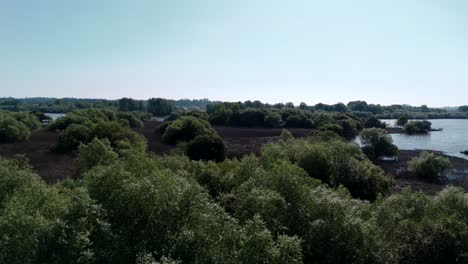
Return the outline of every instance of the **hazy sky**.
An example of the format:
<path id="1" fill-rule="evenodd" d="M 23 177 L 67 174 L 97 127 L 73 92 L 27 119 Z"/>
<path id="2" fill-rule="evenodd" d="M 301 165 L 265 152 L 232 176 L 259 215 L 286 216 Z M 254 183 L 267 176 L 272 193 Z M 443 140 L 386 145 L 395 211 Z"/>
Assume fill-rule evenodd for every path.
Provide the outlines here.
<path id="1" fill-rule="evenodd" d="M 247 99 L 274 102 L 334 103 L 360 99 L 383 104 L 402 103 L 438 106 L 468 104 L 468 0 L 462 0 L 232 0 L 0 0 L 0 96 L 26 97 L 41 96 L 68 97 L 119 98 L 124 96 L 136 98 L 162 97 L 169 98 L 205 98 L 230 101 Z"/>

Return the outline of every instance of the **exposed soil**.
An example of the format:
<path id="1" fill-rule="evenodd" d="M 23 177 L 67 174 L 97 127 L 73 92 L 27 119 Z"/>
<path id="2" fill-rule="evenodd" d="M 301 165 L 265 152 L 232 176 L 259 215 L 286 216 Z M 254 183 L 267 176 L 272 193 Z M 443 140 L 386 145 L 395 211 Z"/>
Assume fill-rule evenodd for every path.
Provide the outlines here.
<path id="1" fill-rule="evenodd" d="M 155 131 L 156 127 L 163 123 L 160 121 L 145 121 L 144 123 L 144 127 L 142 128 L 136 129 L 134 130 L 142 134 L 146 138 L 147 142 L 147 147 L 148 151 L 157 154 L 166 154 L 170 152 L 174 147 L 163 142 L 162 141 L 161 137 L 155 133 Z"/>
<path id="2" fill-rule="evenodd" d="M 417 178 L 406 170 L 409 160 L 419 155 L 423 150 L 401 150 L 397 160 L 393 161 L 389 160 L 384 161 L 382 160 L 372 161 L 377 165 L 381 167 L 386 173 L 392 175 L 396 181 L 395 189 L 400 190 L 409 186 L 414 190 L 418 191 L 420 190 L 424 192 L 433 194 L 443 189 L 445 186 L 450 184 L 460 186 L 467 190 L 468 190 L 468 160 L 460 158 L 445 155 L 440 152 L 430 151 L 448 158 L 451 161 L 452 167 L 449 173 L 449 180 L 444 183 L 435 183 L 420 179 Z"/>
<path id="3" fill-rule="evenodd" d="M 258 154 L 260 151 L 263 145 L 273 142 L 278 141 L 283 129 L 281 128 L 252 128 L 236 127 L 214 126 L 214 128 L 224 140 L 226 143 L 228 157 L 236 157 L 238 158 L 251 153 Z M 293 128 L 288 130 L 296 137 L 304 137 L 310 135 L 313 131 L 310 129 L 299 129 Z"/>
<path id="4" fill-rule="evenodd" d="M 236 157 L 238 158 L 251 153 L 258 154 L 264 144 L 270 143 L 278 140 L 282 132 L 282 128 L 252 128 L 238 127 L 214 126 L 213 127 L 224 140 L 227 147 L 227 157 Z M 144 124 L 144 128 L 138 129 L 136 131 L 143 134 L 147 140 L 148 147 L 148 151 L 158 154 L 168 154 L 174 147 L 163 142 L 160 136 L 155 133 L 155 128 L 163 123 L 159 121 L 146 121 Z M 296 137 L 304 137 L 309 135 L 313 131 L 310 129 L 287 129 Z"/>
<path id="5" fill-rule="evenodd" d="M 49 150 L 58 142 L 58 133 L 45 130 L 40 130 L 32 133 L 32 134 L 28 142 L 4 143 L 0 143 L 0 157 L 13 158 L 17 158 L 21 155 L 24 155 L 28 160 L 33 169 L 48 183 L 52 183 L 71 177 L 74 173 L 74 162 L 72 154 L 61 154 L 55 153 Z"/>
<path id="6" fill-rule="evenodd" d="M 31 137 L 28 142 L 6 143 L 0 143 L 0 157 L 11 158 L 18 158 L 18 155 L 24 155 L 29 161 L 34 170 L 48 183 L 52 183 L 63 180 L 74 175 L 75 168 L 73 154 L 61 154 L 52 152 L 51 149 L 56 143 L 58 139 L 58 133 L 45 130 L 40 130 L 32 133 Z M 429 193 L 435 193 L 443 189 L 444 185 L 449 184 L 454 184 L 468 189 L 468 160 L 447 156 L 452 162 L 451 180 L 444 184 L 433 183 L 421 180 L 416 178 L 406 171 L 408 161 L 412 158 L 418 155 L 422 151 L 417 151 L 401 150 L 397 161 L 374 161 L 375 164 L 383 168 L 387 174 L 392 175 L 396 181 L 396 190 L 400 190 L 410 185 L 413 190 L 419 190 Z M 228 154 L 227 152 L 228 157 L 240 157 L 252 153 L 258 154 L 264 144 L 277 141 L 282 133 L 282 128 L 252 128 L 236 127 L 214 126 L 214 128 L 226 142 Z M 154 133 L 156 128 L 162 122 L 154 121 L 146 121 L 144 128 L 136 129 L 136 131 L 144 135 L 147 140 L 148 147 L 148 151 L 160 155 L 169 153 L 174 147 L 162 142 L 161 137 Z M 313 130 L 307 129 L 288 129 L 296 137 L 304 137 L 310 135 Z"/>

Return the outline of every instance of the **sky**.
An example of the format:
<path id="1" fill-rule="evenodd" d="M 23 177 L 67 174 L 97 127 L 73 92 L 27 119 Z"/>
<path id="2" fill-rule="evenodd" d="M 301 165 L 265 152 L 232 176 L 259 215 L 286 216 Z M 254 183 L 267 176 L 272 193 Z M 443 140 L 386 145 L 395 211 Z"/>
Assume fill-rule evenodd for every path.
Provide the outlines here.
<path id="1" fill-rule="evenodd" d="M 143 99 L 154 97 L 177 99 L 186 98 L 230 101 L 259 100 L 272 103 L 281 102 L 332 103 L 365 100 L 371 103 L 443 106 L 468 104 L 468 0 L 224 0 L 40 0 L 0 0 L 0 97 L 44 97 L 114 98 L 128 97 Z"/>

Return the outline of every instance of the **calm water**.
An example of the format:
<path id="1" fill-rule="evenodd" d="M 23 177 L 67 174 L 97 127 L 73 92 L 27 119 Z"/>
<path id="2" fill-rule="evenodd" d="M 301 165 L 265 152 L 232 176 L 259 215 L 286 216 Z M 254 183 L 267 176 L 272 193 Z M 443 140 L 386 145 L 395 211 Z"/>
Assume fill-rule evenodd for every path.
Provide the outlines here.
<path id="1" fill-rule="evenodd" d="M 63 113 L 46 113 L 44 114 L 50 117 L 54 120 L 56 120 L 58 118 L 65 116 L 65 114 Z"/>
<path id="2" fill-rule="evenodd" d="M 423 149 L 441 151 L 448 155 L 468 159 L 468 156 L 460 153 L 461 151 L 468 150 L 468 120 L 456 119 L 439 119 L 435 120 L 429 120 L 432 124 L 432 128 L 442 128 L 444 131 L 431 132 L 426 135 L 391 134 L 395 145 L 397 145 L 399 149 L 411 150 L 418 149 Z M 381 120 L 384 121 L 390 126 L 395 124 L 396 120 Z"/>

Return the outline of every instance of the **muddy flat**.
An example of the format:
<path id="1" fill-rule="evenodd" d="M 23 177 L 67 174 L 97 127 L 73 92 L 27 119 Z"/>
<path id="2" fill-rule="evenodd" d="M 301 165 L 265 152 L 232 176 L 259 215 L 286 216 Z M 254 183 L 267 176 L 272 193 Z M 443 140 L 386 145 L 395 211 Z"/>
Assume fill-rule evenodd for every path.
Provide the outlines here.
<path id="1" fill-rule="evenodd" d="M 28 159 L 31 166 L 46 182 L 53 183 L 73 176 L 75 170 L 73 153 L 63 154 L 52 152 L 51 148 L 58 142 L 58 133 L 45 130 L 39 130 L 33 132 L 28 142 L 6 143 L 0 143 L 0 157 L 9 158 L 18 158 L 21 154 Z M 435 193 L 443 189 L 446 184 L 454 184 L 468 189 L 468 160 L 447 156 L 452 164 L 451 174 L 453 177 L 451 181 L 444 184 L 434 183 L 415 178 L 406 171 L 408 161 L 412 158 L 417 156 L 422 151 L 401 150 L 397 161 L 374 161 L 375 164 L 383 168 L 385 172 L 396 180 L 395 188 L 397 191 L 409 186 L 414 190 L 420 190 L 427 193 Z M 225 141 L 227 148 L 227 156 L 239 158 L 252 153 L 259 154 L 263 145 L 273 142 L 278 141 L 283 129 L 279 128 L 255 128 L 214 126 L 214 128 Z M 145 137 L 147 141 L 148 151 L 160 155 L 168 154 L 174 147 L 163 142 L 160 136 L 155 133 L 156 128 L 162 122 L 154 121 L 146 121 L 143 128 L 134 129 Z M 296 137 L 306 137 L 312 133 L 312 129 L 287 129 Z"/>
<path id="2" fill-rule="evenodd" d="M 30 138 L 27 142 L 5 143 L 0 143 L 0 157 L 9 158 L 18 158 L 18 155 L 24 155 L 29 161 L 29 163 L 36 172 L 48 183 L 53 183 L 67 178 L 72 176 L 74 172 L 74 160 L 72 154 L 60 154 L 51 151 L 51 148 L 58 142 L 58 133 L 44 130 L 33 131 Z"/>

